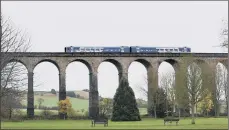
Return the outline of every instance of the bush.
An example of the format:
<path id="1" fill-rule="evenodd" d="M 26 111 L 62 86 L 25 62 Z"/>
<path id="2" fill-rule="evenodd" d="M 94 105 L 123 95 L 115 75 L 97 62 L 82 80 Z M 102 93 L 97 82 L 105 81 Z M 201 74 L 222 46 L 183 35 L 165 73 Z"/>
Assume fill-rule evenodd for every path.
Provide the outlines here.
<path id="1" fill-rule="evenodd" d="M 75 92 L 71 91 L 67 91 L 66 93 L 66 97 L 67 96 L 71 97 L 76 98 L 76 96 Z"/>
<path id="2" fill-rule="evenodd" d="M 80 95 L 78 94 L 76 94 L 76 98 L 80 98 Z"/>
<path id="3" fill-rule="evenodd" d="M 55 89 L 51 89 L 51 93 L 53 94 L 57 94 L 56 93 Z"/>
<path id="4" fill-rule="evenodd" d="M 81 91 L 89 92 L 89 90 L 88 89 L 84 89 Z"/>
<path id="5" fill-rule="evenodd" d="M 46 110 L 41 111 L 40 116 L 45 119 L 47 119 L 51 118 L 52 114 L 53 116 L 54 114 L 55 113 L 49 110 L 48 110 L 44 109 Z"/>
<path id="6" fill-rule="evenodd" d="M 89 117 L 89 112 L 88 111 L 84 111 L 84 112 L 83 116 L 88 117 Z"/>
<path id="7" fill-rule="evenodd" d="M 114 121 L 139 121 L 141 120 L 139 110 L 137 106 L 137 104 L 134 93 L 131 87 L 129 87 L 129 84 L 127 79 L 126 78 L 122 78 L 118 88 L 117 88 L 113 101 L 113 107 L 112 116 L 111 120 Z"/>
<path id="8" fill-rule="evenodd" d="M 40 106 L 40 109 L 47 110 L 57 110 L 60 109 L 56 106 L 49 107 L 45 106 Z"/>
<path id="9" fill-rule="evenodd" d="M 69 118 L 77 116 L 77 112 L 72 108 L 70 108 L 67 113 L 67 115 Z"/>

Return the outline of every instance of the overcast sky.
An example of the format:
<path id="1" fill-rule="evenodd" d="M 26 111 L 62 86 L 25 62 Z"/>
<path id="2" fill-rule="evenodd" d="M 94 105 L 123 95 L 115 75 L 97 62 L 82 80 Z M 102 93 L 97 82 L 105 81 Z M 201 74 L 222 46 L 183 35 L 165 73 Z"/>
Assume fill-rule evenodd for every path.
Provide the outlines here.
<path id="1" fill-rule="evenodd" d="M 197 2 L 193 1 L 185 2 L 166 1 L 162 2 L 137 2 L 132 1 L 118 2 L 110 1 L 106 2 L 98 1 L 93 2 L 91 1 L 84 2 L 70 1 L 66 2 L 62 1 L 44 2 L 40 1 L 28 2 L 18 2 L 2 1 L 2 13 L 5 18 L 10 18 L 15 27 L 26 31 L 31 38 L 31 51 L 36 52 L 64 52 L 64 46 L 167 46 L 171 47 L 176 46 L 186 46 L 191 47 L 193 52 L 223 52 L 223 48 L 217 47 L 220 43 L 220 32 L 223 27 L 223 20 L 228 20 L 228 2 Z M 115 66 L 110 63 L 102 63 L 98 69 L 99 75 L 98 87 L 100 95 L 112 98 L 118 85 L 118 72 Z M 51 90 L 51 88 L 58 89 L 58 70 L 52 63 L 41 63 L 36 67 L 34 71 L 36 79 L 35 83 L 41 85 L 34 90 Z M 80 90 L 85 88 L 89 88 L 88 70 L 86 66 L 81 63 L 76 62 L 69 65 L 66 72 L 67 76 L 66 83 L 67 90 Z M 142 64 L 136 62 L 131 65 L 129 69 L 129 78 L 130 86 L 134 89 L 136 97 L 143 97 L 143 94 L 139 92 L 138 85 L 145 85 L 146 70 Z M 159 73 L 164 72 L 174 72 L 173 68 L 167 63 L 162 63 L 159 69 Z"/>

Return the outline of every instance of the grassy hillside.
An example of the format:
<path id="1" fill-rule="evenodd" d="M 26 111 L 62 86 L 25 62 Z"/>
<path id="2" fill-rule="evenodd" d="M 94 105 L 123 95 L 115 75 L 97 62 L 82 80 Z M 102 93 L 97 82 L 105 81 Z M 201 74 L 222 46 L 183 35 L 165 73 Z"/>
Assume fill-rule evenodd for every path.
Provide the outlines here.
<path id="1" fill-rule="evenodd" d="M 57 106 L 58 101 L 58 97 L 56 95 L 48 93 L 49 94 L 44 94 L 43 96 L 39 95 L 35 95 L 34 98 L 34 105 L 37 105 L 38 107 L 38 103 L 37 99 L 40 98 L 44 99 L 44 102 L 41 104 L 44 106 L 50 107 Z M 68 97 L 70 100 L 72 104 L 72 106 L 75 110 L 79 110 L 83 109 L 87 110 L 89 105 L 89 100 L 85 99 L 81 99 Z M 27 101 L 25 100 L 24 99 L 23 104 L 26 104 Z"/>
<path id="2" fill-rule="evenodd" d="M 53 106 L 57 106 L 58 100 L 58 93 L 57 95 L 49 93 L 50 92 L 35 92 L 34 99 L 34 105 L 37 105 L 38 107 L 38 103 L 37 99 L 40 98 L 44 99 L 44 103 L 43 101 L 42 106 L 53 107 Z M 70 100 L 72 104 L 73 109 L 77 111 L 81 112 L 81 109 L 84 109 L 86 111 L 88 110 L 89 104 L 88 96 L 88 92 L 82 91 L 74 91 L 75 93 L 80 94 L 80 96 L 84 97 L 86 99 L 82 99 L 76 98 L 68 97 Z M 146 108 L 139 108 L 141 114 L 146 114 Z M 27 102 L 25 99 L 23 102 L 24 106 L 25 104 L 26 106 Z M 42 93 L 44 94 L 41 94 Z"/>

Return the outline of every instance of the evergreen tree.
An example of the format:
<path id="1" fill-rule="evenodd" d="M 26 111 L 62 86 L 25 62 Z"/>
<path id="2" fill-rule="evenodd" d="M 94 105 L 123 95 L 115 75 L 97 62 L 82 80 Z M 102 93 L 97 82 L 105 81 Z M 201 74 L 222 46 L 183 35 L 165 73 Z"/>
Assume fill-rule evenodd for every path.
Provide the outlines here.
<path id="1" fill-rule="evenodd" d="M 136 103 L 135 95 L 132 89 L 129 85 L 128 81 L 126 78 L 122 78 L 118 88 L 117 89 L 113 101 L 114 99 L 113 104 L 112 116 L 111 120 L 114 121 L 139 121 L 141 120 L 139 110 L 137 106 L 137 101 Z"/>
<path id="2" fill-rule="evenodd" d="M 51 89 L 51 93 L 53 94 L 57 94 L 56 93 L 55 89 Z"/>

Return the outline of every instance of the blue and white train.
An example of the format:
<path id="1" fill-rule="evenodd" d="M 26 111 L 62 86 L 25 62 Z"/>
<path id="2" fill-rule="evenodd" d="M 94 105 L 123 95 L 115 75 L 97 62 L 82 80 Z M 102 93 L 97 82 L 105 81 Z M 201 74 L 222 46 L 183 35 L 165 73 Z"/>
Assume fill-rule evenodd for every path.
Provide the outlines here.
<path id="1" fill-rule="evenodd" d="M 189 53 L 191 52 L 191 48 L 187 47 L 152 47 L 134 46 L 129 46 L 111 47 L 89 47 L 83 46 L 77 47 L 71 46 L 69 47 L 65 47 L 65 51 L 66 53 L 81 52 L 92 52 L 109 53 Z"/>

